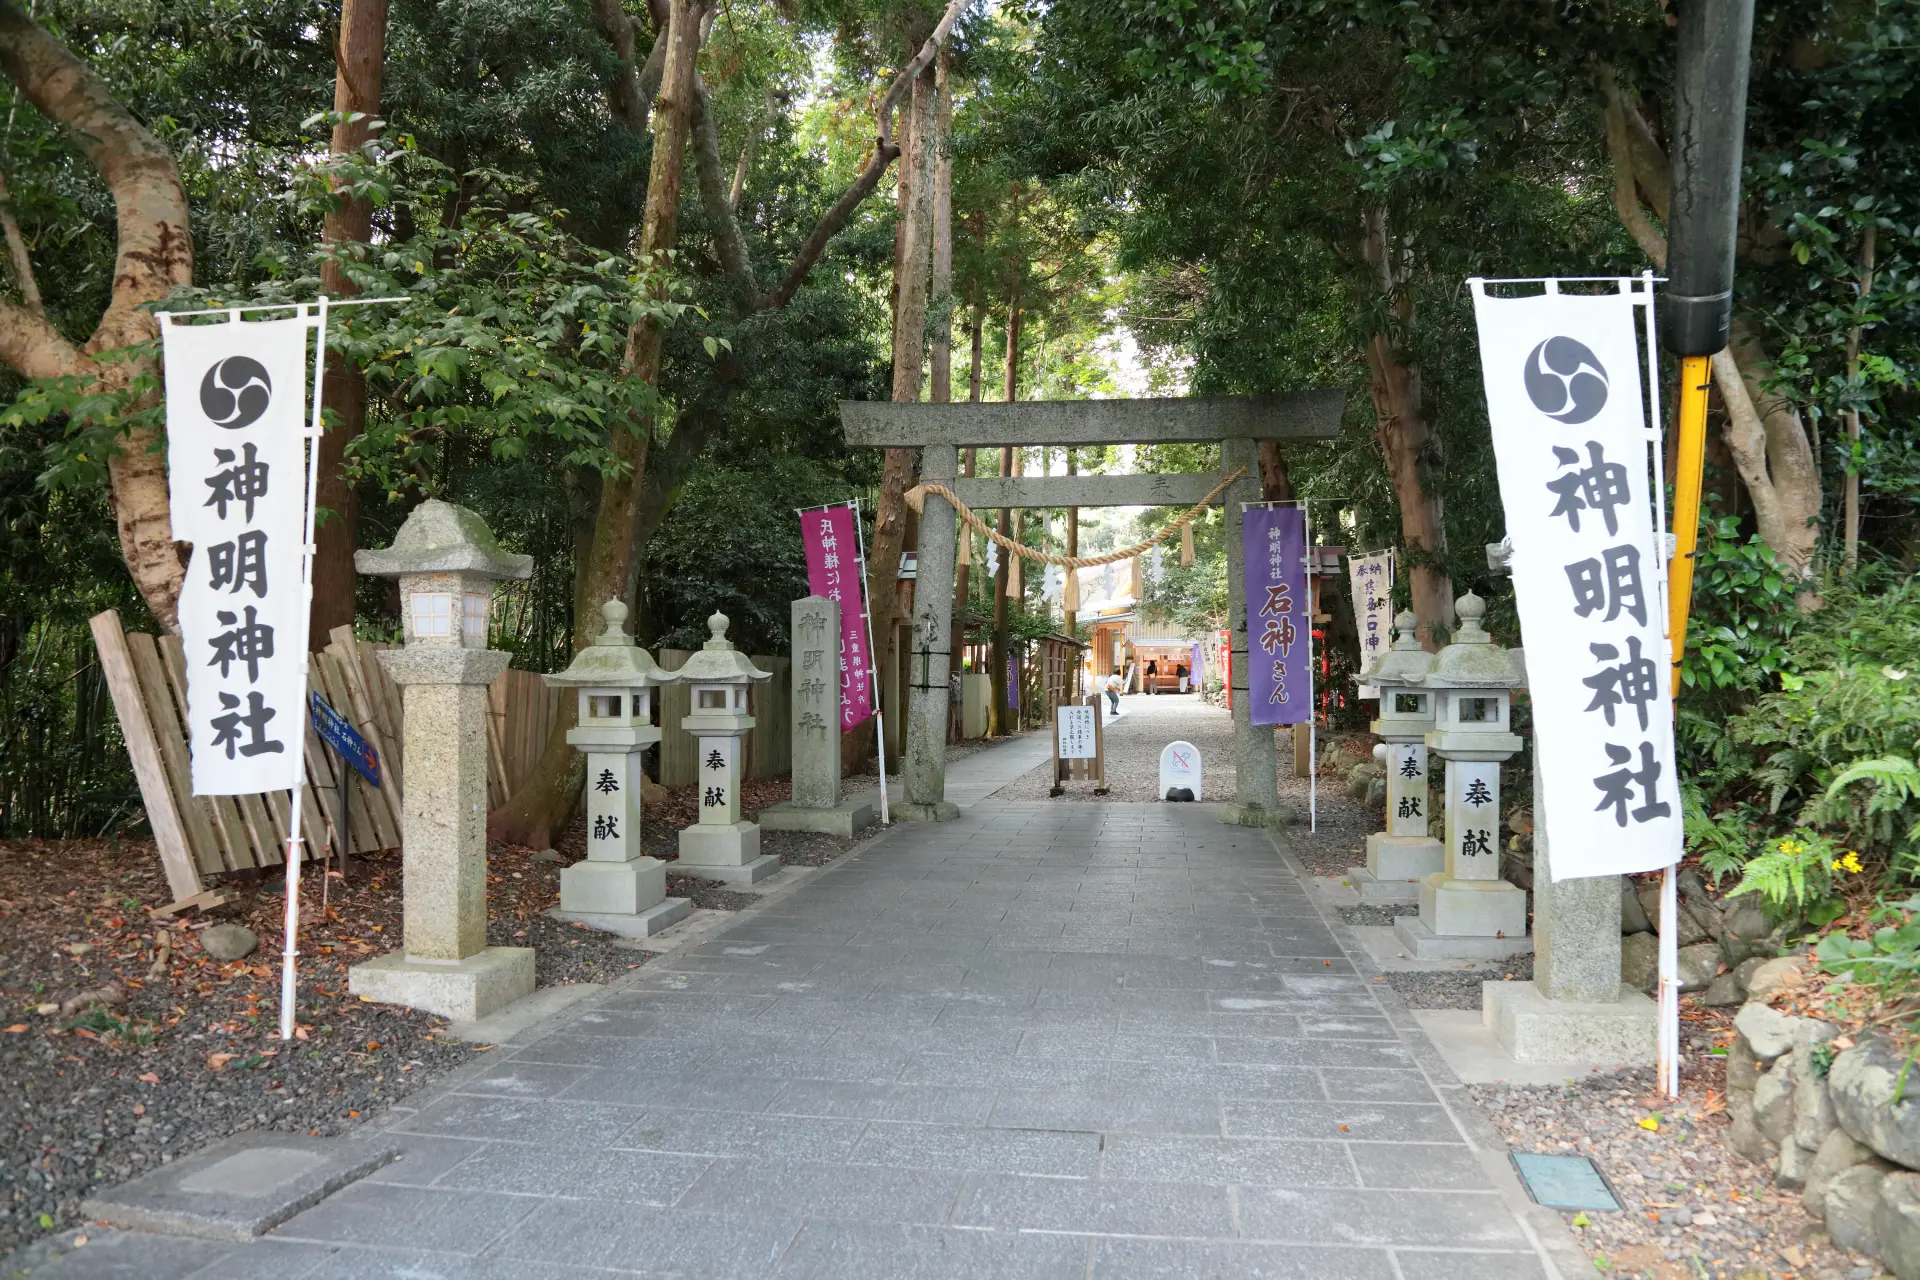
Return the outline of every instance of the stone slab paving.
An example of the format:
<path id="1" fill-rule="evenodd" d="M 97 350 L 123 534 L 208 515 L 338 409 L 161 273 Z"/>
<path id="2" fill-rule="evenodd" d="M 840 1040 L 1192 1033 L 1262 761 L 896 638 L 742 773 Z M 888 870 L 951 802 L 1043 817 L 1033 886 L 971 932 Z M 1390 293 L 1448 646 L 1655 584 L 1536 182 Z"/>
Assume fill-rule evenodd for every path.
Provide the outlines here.
<path id="1" fill-rule="evenodd" d="M 549 1034 L 509 1048 L 387 1125 L 404 1156 L 244 1248 L 106 1235 L 43 1271 L 46 1276 L 544 1278 L 620 1275 L 707 1277 L 1311 1277 L 1338 1280 L 1510 1280 L 1559 1276 L 1528 1211 L 1500 1181 L 1499 1156 L 1443 1099 L 1455 1089 L 1405 1012 L 1358 972 L 1265 832 L 1219 824 L 1212 805 L 986 803 L 941 826 L 898 825 L 696 949 L 666 957 L 564 1016 Z"/>

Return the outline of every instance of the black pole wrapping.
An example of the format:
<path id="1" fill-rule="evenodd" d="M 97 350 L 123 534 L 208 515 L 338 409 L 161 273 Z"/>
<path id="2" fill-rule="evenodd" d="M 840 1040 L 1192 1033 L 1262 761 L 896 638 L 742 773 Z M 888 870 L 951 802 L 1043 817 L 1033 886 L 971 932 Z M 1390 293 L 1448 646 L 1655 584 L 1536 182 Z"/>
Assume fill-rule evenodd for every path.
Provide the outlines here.
<path id="1" fill-rule="evenodd" d="M 1669 262 L 1661 326 L 1663 345 L 1679 356 L 1711 356 L 1728 345 L 1753 11 L 1753 0 L 1684 0 L 1679 6 L 1676 93 L 1677 118 L 1671 157 L 1672 199 L 1668 230 Z"/>

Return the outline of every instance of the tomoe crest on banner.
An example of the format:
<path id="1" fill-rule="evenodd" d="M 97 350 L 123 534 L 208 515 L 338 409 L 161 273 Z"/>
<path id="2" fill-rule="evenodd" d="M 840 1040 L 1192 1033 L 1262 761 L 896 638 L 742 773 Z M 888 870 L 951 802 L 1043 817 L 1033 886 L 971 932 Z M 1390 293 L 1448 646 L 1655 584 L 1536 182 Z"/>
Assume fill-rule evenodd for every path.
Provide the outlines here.
<path id="1" fill-rule="evenodd" d="M 1663 588 L 1666 566 L 1656 539 L 1650 446 L 1641 386 L 1641 349 L 1629 293 L 1491 298 L 1473 282 L 1485 386 L 1534 713 L 1535 761 L 1551 872 L 1554 879 L 1651 870 L 1671 864 L 1681 852 L 1682 820 L 1676 775 Z"/>
<path id="2" fill-rule="evenodd" d="M 263 322 L 163 323 L 170 499 L 174 538 L 193 545 L 179 609 L 186 670 L 193 792 L 202 795 L 244 794 L 290 788 L 298 783 L 307 713 L 304 668 L 308 608 L 303 579 L 307 337 L 311 327 L 304 318 Z"/>

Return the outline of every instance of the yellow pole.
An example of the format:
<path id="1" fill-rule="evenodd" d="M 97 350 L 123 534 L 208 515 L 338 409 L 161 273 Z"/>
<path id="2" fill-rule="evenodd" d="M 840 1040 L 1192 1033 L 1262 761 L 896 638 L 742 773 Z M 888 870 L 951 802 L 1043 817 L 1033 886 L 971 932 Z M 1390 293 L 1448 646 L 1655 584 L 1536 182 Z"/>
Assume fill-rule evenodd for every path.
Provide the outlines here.
<path id="1" fill-rule="evenodd" d="M 1676 536 L 1676 553 L 1669 566 L 1670 631 L 1672 639 L 1672 690 L 1678 697 L 1680 665 L 1684 654 L 1693 583 L 1695 549 L 1700 511 L 1706 422 L 1711 375 L 1711 357 L 1691 356 L 1682 359 L 1678 408 L 1678 442 L 1673 480 L 1675 496 L 1671 530 Z"/>

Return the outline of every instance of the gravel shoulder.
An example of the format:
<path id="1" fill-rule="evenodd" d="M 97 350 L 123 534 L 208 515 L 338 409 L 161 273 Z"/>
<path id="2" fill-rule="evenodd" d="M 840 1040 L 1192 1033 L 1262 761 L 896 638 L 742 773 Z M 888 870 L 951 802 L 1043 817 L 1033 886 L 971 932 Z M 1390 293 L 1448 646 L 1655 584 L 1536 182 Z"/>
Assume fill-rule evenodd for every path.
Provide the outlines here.
<path id="1" fill-rule="evenodd" d="M 85 1196 L 242 1130 L 269 1129 L 329 1135 L 348 1129 L 487 1051 L 443 1036 L 445 1019 L 353 999 L 346 991 L 348 965 L 397 946 L 402 932 L 402 877 L 399 851 L 359 856 L 345 879 L 309 869 L 302 882 L 302 925 L 297 1040 L 278 1039 L 278 996 L 285 899 L 280 875 L 220 878 L 241 895 L 231 904 L 182 920 L 153 920 L 147 909 L 171 900 L 150 840 L 0 842 L 0 1081 L 0 1257 L 43 1234 L 73 1226 Z M 649 959 L 611 935 L 546 916 L 558 900 L 560 870 L 584 854 L 584 818 L 549 852 L 498 844 L 488 847 L 489 944 L 535 947 L 538 986 L 614 981 Z M 646 851 L 669 860 L 669 892 L 709 909 L 740 910 L 756 897 L 674 871 L 678 830 L 694 813 L 691 789 L 648 807 Z M 855 843 L 810 833 L 768 831 L 762 848 L 792 865 L 821 866 Z M 205 930 L 223 922 L 242 925 L 258 937 L 259 947 L 237 961 L 216 961 L 198 943 Z M 787 797 L 785 778 L 752 787 L 747 812 Z M 85 993 L 105 991 L 105 999 L 58 1013 L 59 1005 Z"/>

